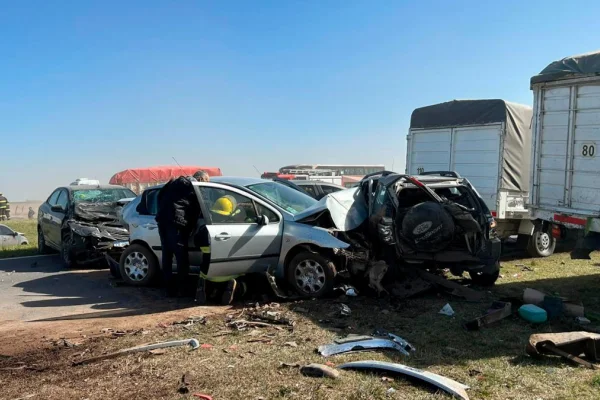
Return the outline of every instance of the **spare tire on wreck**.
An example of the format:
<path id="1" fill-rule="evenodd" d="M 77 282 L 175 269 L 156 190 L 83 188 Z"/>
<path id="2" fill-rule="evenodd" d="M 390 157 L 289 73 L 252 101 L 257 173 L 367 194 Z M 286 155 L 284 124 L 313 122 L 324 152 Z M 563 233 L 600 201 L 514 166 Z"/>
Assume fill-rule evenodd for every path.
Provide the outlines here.
<path id="1" fill-rule="evenodd" d="M 434 202 L 423 202 L 412 207 L 405 213 L 401 223 L 401 229 L 402 235 L 412 246 L 416 251 L 427 252 L 436 252 L 442 250 L 452 241 L 455 228 L 454 221 L 442 205 Z"/>

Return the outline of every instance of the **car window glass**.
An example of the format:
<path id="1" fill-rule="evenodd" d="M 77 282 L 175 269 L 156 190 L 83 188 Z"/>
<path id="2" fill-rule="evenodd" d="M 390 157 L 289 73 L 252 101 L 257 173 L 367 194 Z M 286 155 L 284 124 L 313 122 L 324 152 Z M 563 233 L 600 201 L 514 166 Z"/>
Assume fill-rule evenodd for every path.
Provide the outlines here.
<path id="1" fill-rule="evenodd" d="M 301 189 L 302 187 L 310 196 L 315 197 L 317 196 L 316 191 L 314 185 L 301 185 Z"/>
<path id="2" fill-rule="evenodd" d="M 322 185 L 321 187 L 323 192 L 327 195 L 338 191 L 342 189 L 339 188 L 334 186 L 325 185 Z"/>
<path id="3" fill-rule="evenodd" d="M 61 190 L 57 190 L 49 197 L 48 202 L 48 203 L 51 207 L 52 206 L 56 205 L 59 194 L 60 196 Z"/>
<path id="4" fill-rule="evenodd" d="M 247 197 L 228 190 L 210 187 L 200 187 L 200 189 L 205 207 L 209 214 L 211 222 L 217 224 L 246 223 L 257 223 L 257 217 L 253 201 Z"/>
<path id="5" fill-rule="evenodd" d="M 273 222 L 278 222 L 279 218 L 276 213 L 271 210 L 268 208 L 258 203 L 255 203 L 259 215 L 264 215 L 268 218 L 270 223 Z"/>
<path id="6" fill-rule="evenodd" d="M 147 193 L 146 198 L 146 209 L 149 215 L 153 215 L 154 217 L 157 213 L 158 209 L 158 202 L 157 198 L 158 196 L 159 190 L 152 190 Z"/>
<path id="7" fill-rule="evenodd" d="M 68 195 L 66 191 L 64 190 L 63 189 L 60 193 L 60 194 L 57 201 L 57 205 L 61 206 L 65 211 L 67 209 L 68 201 Z"/>
<path id="8" fill-rule="evenodd" d="M 8 227 L 4 226 L 0 226 L 0 235 L 11 235 L 13 233 Z"/>

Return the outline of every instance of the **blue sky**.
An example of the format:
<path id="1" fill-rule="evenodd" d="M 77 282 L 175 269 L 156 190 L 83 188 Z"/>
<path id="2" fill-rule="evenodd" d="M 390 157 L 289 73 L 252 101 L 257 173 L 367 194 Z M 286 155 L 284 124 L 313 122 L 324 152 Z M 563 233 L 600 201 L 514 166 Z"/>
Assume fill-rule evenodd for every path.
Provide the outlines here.
<path id="1" fill-rule="evenodd" d="M 54 187 L 66 184 L 78 177 L 94 177 L 106 182 L 116 172 L 126 168 L 171 164 L 174 156 L 182 164 L 218 165 L 226 175 L 257 175 L 253 165 L 263 172 L 293 163 L 381 163 L 400 171 L 404 169 L 407 128 L 413 108 L 454 99 L 499 98 L 527 104 L 533 103 L 528 79 L 555 59 L 598 49 L 600 34 L 598 23 L 600 1 L 580 1 L 576 6 L 560 1 L 343 1 L 108 1 L 4 1 L 0 10 L 0 138 L 0 189 L 10 200 L 45 199 Z"/>

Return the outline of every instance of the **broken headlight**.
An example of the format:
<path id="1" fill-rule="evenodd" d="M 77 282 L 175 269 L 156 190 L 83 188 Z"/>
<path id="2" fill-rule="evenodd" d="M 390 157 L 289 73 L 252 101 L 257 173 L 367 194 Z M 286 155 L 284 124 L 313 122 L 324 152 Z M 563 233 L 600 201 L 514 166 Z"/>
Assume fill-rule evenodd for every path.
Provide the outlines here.
<path id="1" fill-rule="evenodd" d="M 129 241 L 125 240 L 120 240 L 122 241 L 116 241 L 112 243 L 112 247 L 115 248 L 124 248 L 128 246 L 129 245 Z"/>

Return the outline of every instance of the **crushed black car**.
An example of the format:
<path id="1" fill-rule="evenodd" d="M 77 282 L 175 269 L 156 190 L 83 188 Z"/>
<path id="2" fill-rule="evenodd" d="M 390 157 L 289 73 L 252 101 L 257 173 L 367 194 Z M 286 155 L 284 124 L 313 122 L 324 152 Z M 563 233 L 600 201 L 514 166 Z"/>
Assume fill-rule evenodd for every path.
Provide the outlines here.
<path id="1" fill-rule="evenodd" d="M 398 258 L 409 264 L 415 264 L 434 269 L 448 268 L 454 275 L 461 276 L 466 270 L 475 283 L 481 285 L 493 285 L 499 276 L 499 260 L 501 252 L 501 240 L 497 238 L 493 229 L 494 221 L 490 211 L 481 197 L 467 179 L 460 177 L 457 173 L 440 171 L 421 175 L 416 177 L 392 173 L 383 173 L 366 177 L 360 184 L 369 212 L 367 235 L 370 239 L 372 254 L 376 259 L 388 260 Z"/>
<path id="2" fill-rule="evenodd" d="M 122 206 L 127 200 L 136 197 L 135 193 L 128 189 L 120 186 L 106 185 L 90 186 L 75 185 L 57 188 L 44 203 L 40 206 L 38 214 L 38 251 L 43 254 L 55 250 L 60 252 L 64 263 L 68 267 L 100 262 L 104 262 L 107 254 L 118 258 L 123 249 L 128 243 L 129 236 L 128 231 L 121 223 L 119 216 Z"/>
<path id="3" fill-rule="evenodd" d="M 315 206 L 305 212 L 300 222 L 316 225 L 326 229 L 351 246 L 346 249 L 339 249 L 331 258 L 339 272 L 347 269 L 351 276 L 369 277 L 371 287 L 379 291 L 384 290 L 381 281 L 387 273 L 388 267 L 412 267 L 429 270 L 449 269 L 454 275 L 461 276 L 466 270 L 475 284 L 483 286 L 493 285 L 499 277 L 501 242 L 494 232 L 494 220 L 483 200 L 468 180 L 453 172 L 439 171 L 416 176 L 412 176 L 387 171 L 365 176 L 357 188 L 335 193 L 326 197 Z"/>

